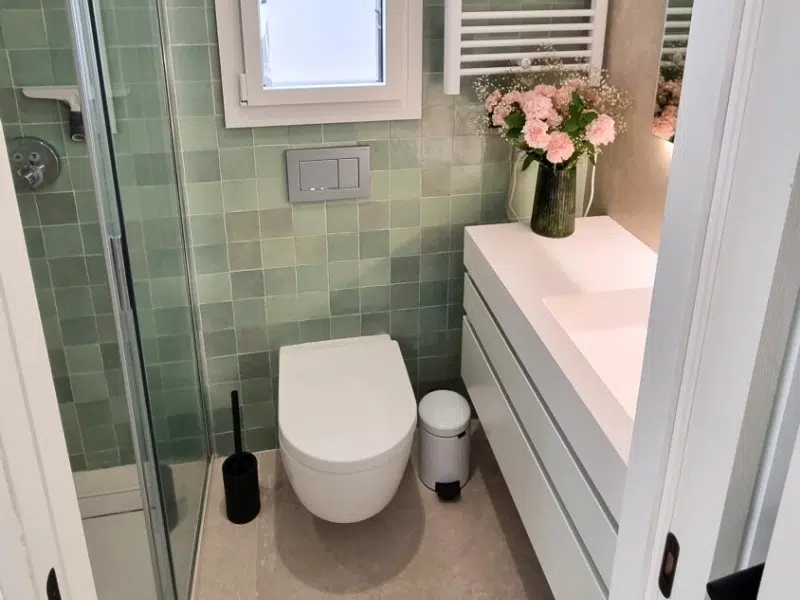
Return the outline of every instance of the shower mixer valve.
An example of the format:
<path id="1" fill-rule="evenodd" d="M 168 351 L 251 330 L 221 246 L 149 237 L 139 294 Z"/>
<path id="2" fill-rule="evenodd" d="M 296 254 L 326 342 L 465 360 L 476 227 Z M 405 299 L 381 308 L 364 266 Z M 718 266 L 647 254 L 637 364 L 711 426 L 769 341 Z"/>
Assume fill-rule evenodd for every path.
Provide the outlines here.
<path id="1" fill-rule="evenodd" d="M 16 189 L 23 191 L 33 191 L 54 182 L 60 174 L 60 161 L 55 149 L 47 142 L 38 138 L 26 137 L 21 137 L 9 141 L 9 153 Z"/>

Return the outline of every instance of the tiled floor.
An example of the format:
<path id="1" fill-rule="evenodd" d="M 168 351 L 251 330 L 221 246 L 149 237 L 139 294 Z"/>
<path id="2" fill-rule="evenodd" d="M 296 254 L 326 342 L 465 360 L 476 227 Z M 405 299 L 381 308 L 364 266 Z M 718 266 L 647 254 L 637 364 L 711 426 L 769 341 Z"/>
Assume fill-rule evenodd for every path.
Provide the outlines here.
<path id="1" fill-rule="evenodd" d="M 259 454 L 262 494 L 262 512 L 254 522 L 243 526 L 230 525 L 224 517 L 222 482 L 218 462 L 212 481 L 198 566 L 196 600 L 249 599 L 312 600 L 327 598 L 360 599 L 454 599 L 553 600 L 508 492 L 484 436 L 479 431 L 473 443 L 474 475 L 463 491 L 461 503 L 443 505 L 421 483 L 410 466 L 393 502 L 379 515 L 360 524 L 336 525 L 315 518 L 302 507 L 289 485 L 276 451 Z"/>

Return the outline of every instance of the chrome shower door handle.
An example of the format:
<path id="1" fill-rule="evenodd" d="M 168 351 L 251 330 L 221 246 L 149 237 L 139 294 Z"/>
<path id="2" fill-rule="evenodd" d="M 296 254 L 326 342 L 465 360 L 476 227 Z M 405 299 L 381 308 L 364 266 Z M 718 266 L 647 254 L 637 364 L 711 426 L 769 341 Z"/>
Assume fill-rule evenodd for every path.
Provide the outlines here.
<path id="1" fill-rule="evenodd" d="M 131 310 L 131 306 L 125 266 L 121 235 L 109 236 L 114 275 L 114 281 L 118 297 L 121 310 L 126 311 Z"/>

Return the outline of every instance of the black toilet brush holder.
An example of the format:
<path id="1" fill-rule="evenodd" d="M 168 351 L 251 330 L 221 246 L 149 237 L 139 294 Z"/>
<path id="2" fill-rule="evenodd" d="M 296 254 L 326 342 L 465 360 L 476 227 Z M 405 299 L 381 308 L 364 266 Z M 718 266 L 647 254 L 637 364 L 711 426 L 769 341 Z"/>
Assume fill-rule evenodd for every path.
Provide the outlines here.
<path id="1" fill-rule="evenodd" d="M 258 463 L 254 454 L 243 451 L 239 399 L 237 391 L 233 391 L 231 395 L 235 452 L 223 462 L 222 469 L 225 494 L 226 513 L 229 521 L 235 524 L 245 524 L 253 520 L 260 513 L 260 492 L 258 476 Z"/>

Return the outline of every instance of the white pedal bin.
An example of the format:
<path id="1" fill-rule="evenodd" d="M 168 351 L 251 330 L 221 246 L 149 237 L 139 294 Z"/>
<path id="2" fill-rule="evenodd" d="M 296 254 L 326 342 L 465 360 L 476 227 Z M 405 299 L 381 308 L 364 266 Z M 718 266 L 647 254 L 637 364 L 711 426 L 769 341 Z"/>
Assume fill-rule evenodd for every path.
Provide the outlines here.
<path id="1" fill-rule="evenodd" d="M 418 470 L 421 481 L 429 488 L 437 492 L 442 500 L 454 500 L 459 497 L 461 488 L 467 483 L 470 473 L 470 426 L 471 410 L 468 401 L 458 393 L 447 390 L 436 390 L 425 395 L 419 405 L 419 453 Z"/>

